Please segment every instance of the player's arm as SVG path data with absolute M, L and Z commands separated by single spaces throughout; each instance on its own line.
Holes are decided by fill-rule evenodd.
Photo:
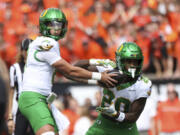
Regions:
M 15 75 L 14 77 L 15 73 L 15 69 L 12 65 L 10 68 L 10 74 L 9 72 L 10 78 L 10 84 L 11 88 L 9 92 L 8 103 L 8 121 L 7 126 L 8 124 L 8 129 L 9 133 L 13 133 L 15 126 L 13 119 L 12 109 L 13 103 L 14 89 L 15 91 L 14 87 L 15 89 L 14 85 L 15 87 Z
M 136 121 L 139 117 L 144 108 L 146 102 L 146 98 L 140 98 L 136 100 L 131 104 L 130 109 L 131 110 L 127 113 L 121 112 L 117 112 L 114 107 L 97 107 L 96 109 L 97 111 L 107 115 L 111 117 L 120 122 L 125 122 L 123 121 L 132 123 L 136 122 Z
M 48 43 L 44 42 L 41 43 L 43 44 L 39 46 L 40 51 L 36 52 L 35 51 L 34 58 L 41 62 L 46 62 L 50 65 L 54 67 L 64 75 L 68 76 L 72 78 L 88 79 L 99 80 L 103 82 L 109 86 L 115 86 L 114 84 L 118 82 L 110 77 L 115 76 L 117 75 L 115 74 L 109 74 L 105 73 L 91 72 L 82 68 L 74 66 L 70 64 L 60 57 L 60 56 L 56 50 L 56 49 L 60 49 L 58 48 L 52 44 L 52 45 Z
M 75 63 L 74 66 L 80 67 L 90 71 L 97 72 L 98 72 L 98 70 L 96 66 L 101 64 L 98 63 L 98 60 L 100 59 L 91 59 L 87 60 L 80 60 Z
M 8 104 L 8 112 L 9 112 L 8 116 L 8 120 L 13 120 L 12 110 L 13 100 L 14 92 L 14 88 L 11 88 L 9 92 L 9 96 L 8 99 L 9 97 Z
M 86 69 L 90 71 L 98 72 L 99 71 L 97 67 L 104 67 L 109 70 L 107 67 L 108 65 L 109 67 L 110 69 L 110 67 L 115 68 L 115 63 L 109 59 L 90 59 L 88 60 L 80 60 L 75 63 L 74 66 L 76 66 Z
M 146 103 L 146 99 L 148 98 L 140 98 L 136 100 L 131 104 L 130 109 L 131 110 L 127 113 L 125 113 L 125 117 L 123 121 L 130 122 L 136 122 L 143 110 Z
M 61 59 L 59 60 L 53 64 L 51 65 L 53 66 L 64 75 L 68 75 L 70 77 L 74 78 L 87 79 L 100 80 L 105 83 L 109 86 L 114 86 L 115 82 L 116 83 L 118 82 L 110 77 L 115 76 L 117 75 L 113 74 L 108 74 L 104 72 L 105 73 L 91 72 L 90 72 L 82 68 L 74 66 L 65 61 L 66 60 Z
M 14 66 L 11 66 L 10 69 L 9 74 L 10 78 L 9 76 L 10 80 L 10 85 L 11 87 L 9 92 L 8 103 L 8 114 L 9 112 L 8 117 L 9 120 L 13 120 L 12 110 L 13 100 L 15 84 L 16 79 L 15 78 L 15 71 L 16 73 Z

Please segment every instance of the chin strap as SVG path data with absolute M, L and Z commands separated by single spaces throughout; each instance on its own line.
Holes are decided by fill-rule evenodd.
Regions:
M 130 72 L 133 79 L 135 76 L 136 68 L 129 68 L 128 71 L 129 72 Z

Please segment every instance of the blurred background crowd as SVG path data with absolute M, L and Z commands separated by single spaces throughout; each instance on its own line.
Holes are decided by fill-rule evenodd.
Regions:
M 97 58 L 110 59 L 114 60 L 116 48 L 126 41 L 132 41 L 137 43 L 142 49 L 144 56 L 144 61 L 143 72 L 151 78 L 162 79 L 180 78 L 180 0 L 0 0 L 0 75 L 8 82 L 8 71 L 3 67 L 7 66 L 7 70 L 16 60 L 22 40 L 26 38 L 34 39 L 39 35 L 39 31 L 38 27 L 39 23 L 39 16 L 42 11 L 47 8 L 54 7 L 61 9 L 66 15 L 68 22 L 68 31 L 64 39 L 60 40 L 60 48 L 61 56 L 70 63 L 74 63 L 76 60 L 83 59 Z M 180 87 L 178 87 L 176 93 L 174 86 L 171 84 L 159 90 L 159 88 L 153 88 L 154 93 L 149 100 L 149 107 L 145 111 L 145 116 L 142 121 L 144 126 L 147 121 L 148 125 L 146 128 L 142 127 L 142 134 L 151 130 L 151 135 L 159 135 L 159 132 L 167 129 L 167 131 L 180 131 L 180 127 L 176 123 L 180 122 L 180 104 L 178 98 L 178 91 L 180 94 Z M 91 95 L 95 96 L 95 105 L 89 97 L 84 100 L 81 105 L 70 91 L 60 97 L 55 103 L 59 108 L 70 120 L 71 124 L 69 129 L 62 134 L 65 135 L 82 135 L 89 127 L 97 116 L 98 115 L 94 108 L 100 105 L 101 98 L 101 94 L 99 90 L 95 93 L 91 91 Z M 159 102 L 161 96 L 166 98 L 163 103 Z M 149 113 L 148 109 L 152 111 L 153 107 L 155 113 Z M 9 89 L 9 82 L 6 87 Z M 161 128 L 158 126 L 160 122 Z M 79 94 L 83 92 L 76 92 Z M 152 102 L 155 104 L 151 106 Z
M 151 73 L 152 77 L 167 78 L 169 77 L 180 78 L 180 54 L 178 53 L 180 50 L 180 1 L 178 0 L 103 0 L 0 0 L 0 57 L 4 60 L 8 67 L 14 63 L 16 59 L 15 58 L 18 52 L 18 47 L 23 39 L 27 37 L 34 39 L 38 34 L 39 16 L 42 10 L 51 7 L 60 8 L 66 15 L 68 22 L 68 31 L 66 37 L 60 41 L 62 57 L 71 63 L 79 59 L 102 58 L 114 59 L 116 48 L 126 41 L 134 41 L 141 47 L 144 55 L 144 65 L 143 69 L 145 73 Z

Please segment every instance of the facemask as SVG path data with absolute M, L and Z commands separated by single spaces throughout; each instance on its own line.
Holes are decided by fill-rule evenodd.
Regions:
M 128 72 L 131 73 L 131 77 L 134 78 L 135 76 L 136 68 L 128 68 Z

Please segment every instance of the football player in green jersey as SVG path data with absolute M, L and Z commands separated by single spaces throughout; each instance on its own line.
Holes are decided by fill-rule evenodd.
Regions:
M 85 135 L 137 135 L 139 134 L 136 126 L 136 122 L 138 118 L 143 110 L 146 102 L 147 97 L 150 95 L 151 86 L 151 82 L 148 78 L 143 77 L 141 73 L 143 64 L 143 57 L 142 52 L 139 46 L 132 42 L 125 42 L 117 49 L 116 54 L 116 62 L 108 60 L 101 60 L 97 59 L 83 60 L 80 61 L 75 64 L 77 66 L 83 67 L 90 70 L 102 72 L 106 71 L 111 72 L 117 73 L 119 76 L 114 77 L 118 82 L 116 87 L 110 88 L 103 84 L 104 88 L 103 89 L 103 94 L 101 106 L 96 109 L 99 113 L 100 112 L 98 117 L 94 123 L 89 129 Z M 98 83 L 102 84 L 101 82 Z

